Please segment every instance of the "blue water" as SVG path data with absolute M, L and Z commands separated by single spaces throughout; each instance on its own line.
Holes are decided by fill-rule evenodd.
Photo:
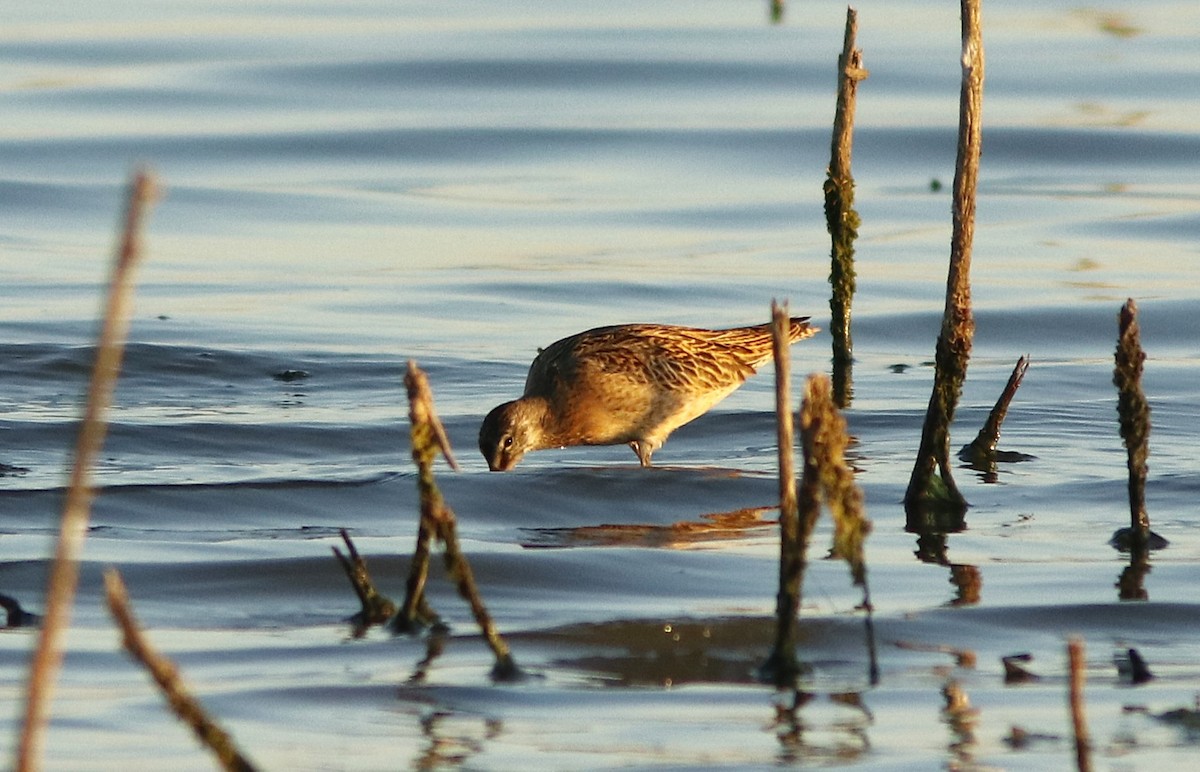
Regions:
M 1154 2 L 1118 8 L 1022 2 L 985 7 L 985 126 L 973 271 L 977 334 L 953 441 L 972 439 L 1021 354 L 1032 358 L 1000 445 L 1037 458 L 1000 467 L 993 483 L 969 468 L 955 474 L 973 508 L 936 561 L 920 561 L 901 506 L 928 398 L 946 274 L 959 87 L 958 8 L 935 2 L 860 2 L 859 43 L 872 76 L 860 85 L 854 159 L 860 227 L 850 454 L 875 527 L 867 548 L 882 678 L 869 685 L 858 592 L 841 563 L 813 560 L 801 615 L 806 704 L 752 681 L 771 644 L 778 558 L 772 368 L 706 415 L 676 432 L 644 471 L 626 446 L 534 452 L 509 474 L 490 474 L 474 447 L 481 417 L 519 392 L 536 349 L 587 327 L 640 320 L 717 327 L 766 322 L 773 297 L 828 327 L 828 245 L 821 200 L 845 7 L 794 3 L 774 26 L 762 2 L 360 4 L 146 3 L 10 8 L 0 47 L 0 539 L 0 591 L 39 611 L 124 190 L 133 168 L 152 168 L 165 191 L 149 219 L 128 354 L 113 406 L 74 620 L 46 747 L 46 769 L 211 769 L 210 761 L 123 652 L 102 604 L 101 570 L 120 567 L 140 619 L 210 709 L 264 769 L 751 768 L 816 765 L 927 770 L 955 763 L 1060 770 L 1074 763 L 1061 654 L 1071 632 L 1088 643 L 1088 713 L 1099 768 L 1173 768 L 1191 761 L 1193 737 L 1151 716 L 1193 703 L 1198 666 L 1194 429 L 1199 411 L 1200 106 L 1195 4 Z M 400 600 L 417 521 L 403 376 L 409 358 L 426 369 L 463 472 L 438 471 L 488 607 L 531 681 L 496 687 L 468 611 L 435 565 L 430 599 L 454 631 L 426 668 L 426 640 L 350 631 L 356 601 L 329 549 L 349 529 L 383 591 Z M 1119 604 L 1114 584 L 1126 560 L 1105 542 L 1129 518 L 1111 369 L 1118 307 L 1138 300 L 1153 425 L 1147 501 L 1153 525 L 1172 545 L 1153 556 L 1145 603 Z M 12 756 L 32 630 L 0 634 L 0 694 L 14 719 L 0 727 L 0 752 Z M 967 740 L 943 719 L 942 687 L 954 679 L 979 709 Z M 794 394 L 808 373 L 830 371 L 826 334 L 793 347 Z M 1159 677 L 1137 690 L 1120 683 L 1111 655 L 1133 645 Z M 1037 684 L 1004 687 L 1000 656 L 1030 651 Z M 983 582 L 971 604 L 950 580 L 974 569 Z M 1044 737 L 1019 750 L 1003 742 L 1014 724 Z M 823 556 L 831 528 L 822 520 L 812 550 Z

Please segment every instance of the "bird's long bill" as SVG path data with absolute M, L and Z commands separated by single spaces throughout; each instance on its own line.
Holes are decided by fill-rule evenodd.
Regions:
M 518 463 L 522 456 L 522 454 L 515 455 L 509 454 L 501 450 L 493 457 L 486 458 L 490 471 L 494 472 L 501 471 L 509 471 Z

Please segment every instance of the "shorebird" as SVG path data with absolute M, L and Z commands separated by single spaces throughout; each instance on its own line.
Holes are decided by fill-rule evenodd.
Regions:
M 566 446 L 630 444 L 643 467 L 651 466 L 651 456 L 674 430 L 703 414 L 734 391 L 762 365 L 773 358 L 771 324 L 715 330 L 656 324 L 630 324 L 595 328 L 560 340 L 540 351 L 530 367 L 522 398 L 496 406 L 483 421 L 478 443 L 491 471 L 508 471 L 529 451 Z M 818 330 L 808 324 L 808 317 L 790 318 L 789 339 L 791 343 L 813 336 Z

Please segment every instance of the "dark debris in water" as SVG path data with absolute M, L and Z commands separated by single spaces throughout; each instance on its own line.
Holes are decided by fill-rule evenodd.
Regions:
M 1135 648 L 1128 648 L 1114 653 L 1114 663 L 1122 680 L 1135 685 L 1147 683 L 1154 678 L 1145 660 Z
M 1036 682 L 1042 678 L 1024 666 L 1033 660 L 1032 654 L 1026 653 L 1017 654 L 1005 656 L 1001 658 L 1004 669 L 1004 683 L 1009 685 L 1014 684 Z
M 1115 531 L 1108 544 L 1122 552 L 1130 552 L 1135 533 L 1131 527 L 1123 527 Z M 1146 549 L 1153 551 L 1164 549 L 1169 545 L 1169 540 L 1150 530 L 1148 537 Z
M 286 369 L 277 372 L 272 376 L 275 380 L 286 383 L 296 382 L 308 379 L 311 375 L 308 371 L 297 369 Z
M 1157 720 L 1163 723 L 1187 730 L 1190 734 L 1200 732 L 1200 710 L 1193 708 L 1177 708 L 1152 716 Z
M 11 476 L 22 476 L 30 471 L 28 468 L 7 464 L 0 462 L 0 477 Z
M 1022 356 L 1018 360 L 1007 382 L 975 439 L 961 448 L 957 457 L 971 468 L 983 473 L 984 482 L 996 482 L 997 463 L 1017 463 L 1036 460 L 1035 456 L 1018 452 L 997 450 L 1002 426 L 1012 400 L 1020 386 L 1029 367 L 1029 356 Z
M 1005 744 L 1014 750 L 1025 750 L 1035 743 L 1057 742 L 1062 739 L 1060 735 L 1050 734 L 1030 731 L 1013 724 L 1009 733 L 1004 739 Z
M 18 600 L 8 595 L 0 594 L 0 607 L 4 608 L 7 613 L 5 628 L 35 627 L 41 624 L 41 617 L 22 608 Z

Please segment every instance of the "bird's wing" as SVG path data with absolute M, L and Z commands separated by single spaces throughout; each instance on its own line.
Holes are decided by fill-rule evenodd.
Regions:
M 731 388 L 741 383 L 772 357 L 772 337 L 769 325 L 718 330 L 650 324 L 632 324 L 597 328 L 557 341 L 540 352 L 530 367 L 525 390 L 526 395 L 552 396 L 593 378 L 616 379 L 631 385 L 653 385 L 657 390 L 686 393 Z M 806 317 L 791 320 L 790 336 L 792 342 L 811 336 L 816 331 L 808 326 Z

